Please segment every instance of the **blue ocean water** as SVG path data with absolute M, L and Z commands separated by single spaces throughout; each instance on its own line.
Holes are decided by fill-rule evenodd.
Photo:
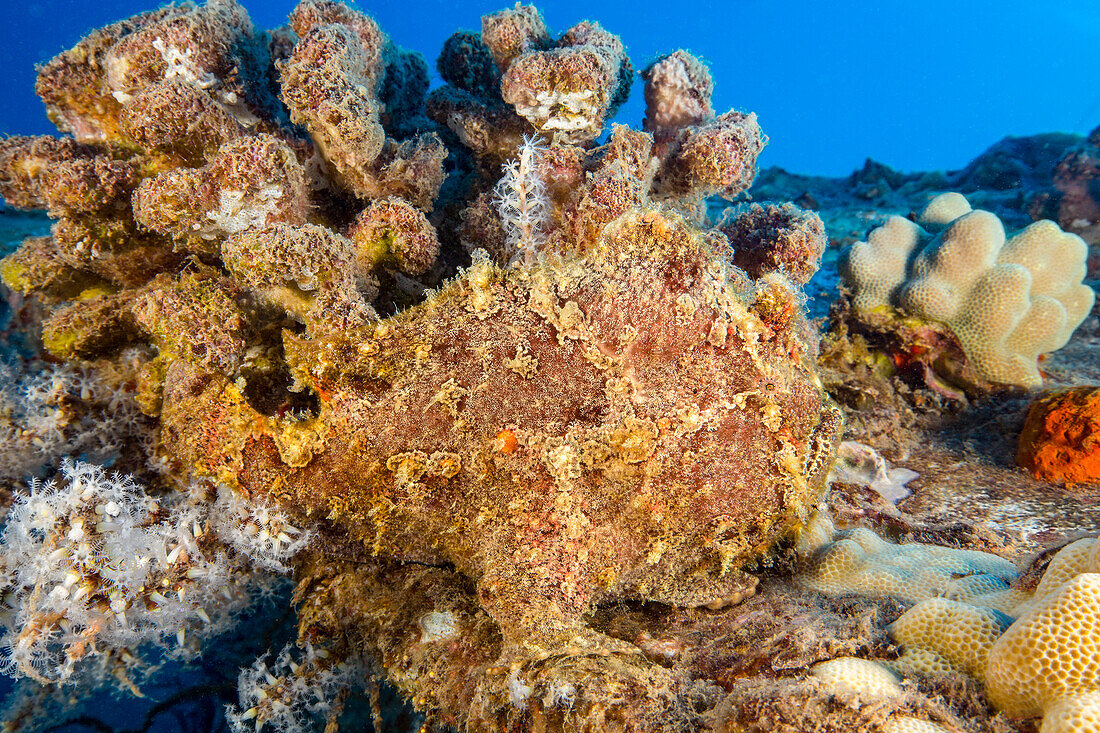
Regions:
M 901 171 L 958 168 L 1001 137 L 1055 131 L 1085 133 L 1100 123 L 1100 89 L 1095 82 L 1100 63 L 1100 4 L 1094 0 L 1058 0 L 1040 5 L 1030 0 L 786 0 L 727 0 L 723 2 L 687 2 L 550 0 L 538 4 L 553 32 L 560 32 L 583 18 L 594 19 L 622 38 L 637 69 L 645 66 L 654 56 L 683 47 L 709 61 L 716 83 L 715 110 L 754 110 L 771 141 L 759 164 L 817 175 L 845 175 L 871 157 Z M 5 39 L 0 46 L 0 66 L 7 76 L 0 90 L 0 134 L 52 133 L 34 90 L 34 65 L 73 45 L 89 30 L 156 5 L 142 0 L 2 0 L 0 22 Z M 480 16 L 508 5 L 500 0 L 395 2 L 391 0 L 364 0 L 357 7 L 373 16 L 399 45 L 421 51 L 431 64 L 448 35 L 459 28 L 480 29 Z M 259 28 L 282 25 L 294 2 L 261 0 L 244 3 Z M 638 124 L 644 112 L 638 84 L 619 114 L 620 121 Z

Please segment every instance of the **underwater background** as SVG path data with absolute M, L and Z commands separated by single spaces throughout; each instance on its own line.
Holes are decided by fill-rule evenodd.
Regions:
M 622 37 L 636 68 L 642 68 L 659 55 L 683 47 L 707 61 L 715 81 L 714 108 L 755 111 L 770 141 L 760 160 L 761 167 L 778 166 L 805 174 L 844 176 L 870 158 L 903 171 L 959 168 L 1001 137 L 1051 132 L 1088 133 L 1100 118 L 1100 92 L 1095 81 L 1100 64 L 1100 4 L 1089 0 L 1060 0 L 1039 4 L 1025 0 L 840 0 L 730 0 L 726 2 L 548 2 L 539 6 L 550 28 L 558 33 L 583 17 L 596 20 Z M 6 71 L 0 94 L 0 134 L 39 134 L 53 131 L 34 92 L 34 67 L 72 45 L 90 30 L 155 6 L 138 0 L 20 2 L 5 0 L 0 6 L 5 42 L 0 47 L 0 67 Z M 499 3 L 426 0 L 414 4 L 403 2 L 359 3 L 402 47 L 423 52 L 430 65 L 445 39 L 458 28 L 478 29 L 480 16 L 498 9 Z M 284 23 L 293 3 L 251 2 L 248 9 L 257 28 L 274 28 Z M 614 120 L 638 124 L 645 109 L 638 81 Z M 433 87 L 441 82 L 433 67 Z
M 1100 1 L 1056 0 L 1043 4 L 1014 0 L 854 1 L 850 2 L 735 0 L 728 2 L 542 2 L 537 4 L 553 34 L 589 18 L 621 37 L 637 72 L 661 56 L 683 47 L 707 63 L 715 81 L 713 107 L 755 112 L 768 143 L 758 159 L 759 177 L 745 199 L 793 201 L 822 215 L 828 240 L 821 269 L 806 287 L 809 315 L 823 319 L 838 292 L 838 263 L 843 248 L 862 239 L 889 214 L 918 212 L 936 192 L 958 189 L 1016 230 L 1031 222 L 1027 203 L 1051 185 L 1051 169 L 1100 122 Z M 171 671 L 148 687 L 146 699 L 100 697 L 75 709 L 61 693 L 46 701 L 52 722 L 31 729 L 75 731 L 228 731 L 221 709 L 236 698 L 238 667 L 294 639 L 296 620 L 287 609 L 291 587 L 286 583 L 270 591 L 275 599 L 193 666 Z M 75 44 L 91 30 L 155 6 L 139 0 L 20 2 L 0 0 L 4 43 L 0 44 L 0 135 L 57 135 L 34 91 L 35 67 Z M 398 46 L 425 54 L 435 88 L 443 83 L 433 63 L 445 40 L 458 29 L 479 29 L 481 16 L 505 7 L 498 1 L 461 2 L 423 1 L 349 3 L 374 18 Z M 373 691 L 383 702 L 374 706 L 376 730 L 412 732 L 422 721 L 385 685 L 347 703 L 351 714 L 340 730 L 371 730 L 365 699 Z M 16 212 L 0 205 L 0 256 L 10 253 L 27 236 L 48 234 L 51 222 L 44 215 Z M 1093 314 L 1081 329 L 1089 341 L 1075 352 L 1074 381 L 1095 381 L 1100 369 L 1087 352 L 1100 338 L 1100 323 Z M 242 2 L 258 29 L 282 26 L 294 3 Z M 638 73 L 629 97 L 611 120 L 640 128 L 646 108 Z M 1064 537 L 1083 505 L 1069 502 L 1051 509 L 1052 537 Z M 1091 503 L 1081 529 L 1096 528 L 1095 503 Z M 1086 280 L 1095 284 L 1100 268 L 1094 251 Z M 709 210 L 717 219 L 728 202 L 712 199 Z M 0 695 L 10 692 L 10 680 L 0 676 Z M 967 442 L 967 456 L 982 452 Z M 18 698 L 5 709 L 20 710 Z

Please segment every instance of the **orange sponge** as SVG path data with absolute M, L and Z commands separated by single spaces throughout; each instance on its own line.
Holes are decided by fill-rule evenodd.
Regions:
M 1033 402 L 1019 439 L 1016 461 L 1018 465 L 1027 469 L 1038 478 L 1070 484 L 1091 484 L 1100 486 L 1100 387 L 1092 386 L 1051 392 Z

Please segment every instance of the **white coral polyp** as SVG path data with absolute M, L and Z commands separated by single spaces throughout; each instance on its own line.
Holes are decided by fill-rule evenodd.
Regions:
M 246 500 L 227 486 L 219 486 L 214 511 L 214 528 L 220 539 L 249 559 L 257 567 L 277 573 L 286 573 L 291 570 L 287 563 L 292 557 L 308 545 L 313 537 L 313 532 L 293 526 L 286 514 L 262 500 L 252 501 Z
M 0 541 L 0 569 L 6 607 L 0 615 L 4 631 L 0 644 L 0 670 L 13 677 L 28 676 L 42 682 L 63 682 L 72 679 L 84 660 L 148 643 L 177 647 L 174 653 L 188 655 L 195 650 L 185 643 L 189 636 L 200 639 L 221 633 L 249 603 L 248 585 L 252 579 L 249 569 L 223 551 L 202 551 L 197 537 L 205 533 L 209 507 L 178 504 L 162 515 L 160 506 L 129 476 L 107 473 L 102 467 L 65 459 L 59 482 L 33 482 L 28 492 L 17 492 Z
M 241 670 L 238 681 L 239 706 L 227 705 L 226 718 L 232 733 L 250 733 L 267 727 L 284 733 L 301 733 L 314 728 L 311 724 L 315 716 L 326 719 L 339 710 L 333 703 L 343 691 L 362 687 L 370 673 L 358 658 L 335 659 L 326 651 L 307 644 L 300 655 L 295 655 L 293 647 L 287 644 L 270 664 L 265 654 L 249 667 Z
M 525 137 L 518 151 L 518 157 L 503 166 L 504 174 L 494 189 L 494 196 L 504 229 L 507 243 L 513 264 L 521 261 L 530 265 L 545 242 L 551 207 L 544 183 L 539 172 L 539 164 L 545 153 L 544 141 L 536 137 Z
M 259 228 L 266 225 L 270 216 L 278 211 L 280 201 L 284 195 L 284 189 L 276 183 L 272 183 L 253 193 L 230 189 L 219 190 L 219 207 L 217 211 L 209 211 L 206 216 L 213 226 L 196 233 L 204 239 L 212 240 L 230 234 L 235 234 L 251 228 Z
M 176 78 L 191 86 L 200 89 L 209 89 L 218 83 L 217 78 L 211 73 L 198 68 L 192 58 L 193 51 L 189 48 L 182 50 L 172 45 L 168 45 L 162 38 L 158 37 L 153 41 L 152 45 L 160 54 L 167 66 L 164 76 L 166 80 Z

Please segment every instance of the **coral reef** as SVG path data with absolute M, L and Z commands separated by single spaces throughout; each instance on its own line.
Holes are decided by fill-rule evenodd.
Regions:
M 686 50 L 657 57 L 643 72 L 647 110 L 642 131 L 608 122 L 628 95 L 634 70 L 621 39 L 589 20 L 554 36 L 535 7 L 516 4 L 447 39 L 436 65 L 446 85 L 431 91 L 421 55 L 398 48 L 371 17 L 331 0 L 303 0 L 282 29 L 260 33 L 234 0 L 156 9 L 97 31 L 40 68 L 38 90 L 63 136 L 0 140 L 0 192 L 11 207 L 46 209 L 55 225 L 0 261 L 2 280 L 22 297 L 42 347 L 10 393 L 7 480 L 62 462 L 55 480 L 16 490 L 0 550 L 5 587 L 3 659 L 7 672 L 67 686 L 111 679 L 134 691 L 154 674 L 153 654 L 203 654 L 253 597 L 270 598 L 276 577 L 291 578 L 296 638 L 244 666 L 227 720 L 234 730 L 338 728 L 356 687 L 371 696 L 376 729 L 383 723 L 373 676 L 383 677 L 433 725 L 480 731 L 1007 731 L 1028 730 L 988 708 L 978 680 L 1005 711 L 1069 727 L 1094 714 L 1095 682 L 1083 666 L 1050 684 L 1012 677 L 1067 627 L 1088 629 L 1091 566 L 1059 554 L 1033 592 L 1008 559 L 1011 539 L 972 523 L 911 514 L 936 466 L 913 470 L 855 423 L 843 448 L 844 417 L 830 397 L 829 365 L 850 357 L 922 370 L 924 385 L 945 400 L 995 384 L 1037 384 L 1037 356 L 1062 346 L 1091 306 L 1080 240 L 1042 222 L 1006 241 L 1001 221 L 957 196 L 933 199 L 918 225 L 897 217 L 873 233 L 847 260 L 856 285 L 823 355 L 801 291 L 830 256 L 825 226 L 811 203 L 747 203 L 713 216 L 707 198 L 739 199 L 751 188 L 765 138 L 751 112 L 714 113 L 710 71 Z M 908 186 L 906 176 L 870 164 L 852 180 L 870 198 Z M 992 155 L 970 178 L 1001 180 L 1002 159 Z M 997 298 L 981 295 L 998 278 L 1013 281 Z M 114 476 L 78 457 L 126 470 Z M 888 341 L 870 336 L 885 318 Z
M 922 325 L 941 339 L 954 339 L 977 378 L 996 384 L 1035 386 L 1042 382 L 1037 363 L 1039 356 L 1061 348 L 1091 309 L 1096 294 L 1084 284 L 1086 247 L 1079 237 L 1064 233 L 1050 221 L 1037 222 L 1006 240 L 1002 224 L 992 213 L 972 210 L 963 195 L 944 194 L 932 200 L 915 223 L 896 216 L 870 233 L 867 241 L 853 245 L 842 264 L 841 274 L 852 289 L 852 316 L 873 322 L 872 330 L 890 331 L 893 323 L 912 316 L 918 323 L 901 326 L 906 331 L 919 331 Z M 931 366 L 950 351 L 926 335 L 907 344 L 909 357 Z
M 903 669 L 924 673 L 960 670 L 982 680 L 993 705 L 1015 716 L 1044 716 L 1042 731 L 1085 731 L 1100 714 L 1096 705 L 1100 681 L 1094 661 L 1097 650 L 1097 597 L 1100 592 L 1100 541 L 1084 538 L 1066 546 L 1051 557 L 1043 557 L 1044 568 L 1034 588 L 1021 587 L 1021 583 L 1005 589 L 973 586 L 957 596 L 958 601 L 931 599 L 917 604 L 892 625 L 892 632 L 906 646 L 906 652 L 896 664 Z
M 820 225 L 802 212 L 778 207 L 726 234 L 701 220 L 697 202 L 710 193 L 736 194 L 750 184 L 762 138 L 752 116 L 735 113 L 661 126 L 661 140 L 618 126 L 602 147 L 587 145 L 624 97 L 632 74 L 620 40 L 593 23 L 580 23 L 552 42 L 536 10 L 521 7 L 485 17 L 481 41 L 467 35 L 449 44 L 440 64 L 461 88 L 438 91 L 427 112 L 451 105 L 442 128 L 418 117 L 424 88 L 419 59 L 397 49 L 370 18 L 336 3 L 306 1 L 290 15 L 296 41 L 270 57 L 240 6 L 227 1 L 148 13 L 99 32 L 43 67 L 39 86 L 55 120 L 77 140 L 13 139 L 4 143 L 5 193 L 16 206 L 46 206 L 58 222 L 52 239 L 31 241 L 3 263 L 7 284 L 48 303 L 42 340 L 53 357 L 108 364 L 125 348 L 142 345 L 134 397 L 152 418 L 169 497 L 204 476 L 218 487 L 187 495 L 213 505 L 209 530 L 260 569 L 296 572 L 304 637 L 348 638 L 340 659 L 378 647 L 380 630 L 361 616 L 390 592 L 374 581 L 352 596 L 337 590 L 372 567 L 330 571 L 349 558 L 384 558 L 378 573 L 406 562 L 452 567 L 469 586 L 467 602 L 499 640 L 476 651 L 498 669 L 475 680 L 483 707 L 465 724 L 501 727 L 569 705 L 568 720 L 591 725 L 611 709 L 627 730 L 693 725 L 681 701 L 691 685 L 586 623 L 586 613 L 617 598 L 720 608 L 750 595 L 757 581 L 742 570 L 805 520 L 821 497 L 842 423 L 816 380 L 812 339 L 789 275 L 803 282 L 817 265 Z M 519 137 L 495 134 L 492 150 L 473 144 L 456 155 L 464 178 L 439 203 L 447 145 L 458 147 L 503 117 Z M 455 716 L 455 690 L 429 677 L 405 677 L 390 675 L 422 706 Z M 156 107 L 180 98 L 202 111 L 185 131 L 171 122 L 186 115 L 174 107 L 158 127 L 126 125 Z M 249 693 L 237 720 L 277 721 L 280 713 Z M 751 250 L 760 265 L 749 276 L 727 260 L 734 249 Z M 453 263 L 456 234 L 470 245 L 469 267 L 455 271 Z M 428 621 L 425 637 L 447 636 L 454 620 Z M 97 239 L 75 246 L 66 233 L 76 226 Z M 571 662 L 576 648 L 589 649 L 591 664 Z M 309 539 L 312 561 L 291 560 Z M 476 223 L 503 236 L 470 236 Z M 405 306 L 382 318 L 387 300 Z M 494 165 L 514 155 L 502 178 Z
M 1097 652 L 1097 604 L 1100 539 L 1078 539 L 1055 552 L 1042 555 L 1021 573 L 999 557 L 979 552 L 914 544 L 893 545 L 865 529 L 833 534 L 827 513 L 814 518 L 813 542 L 803 542 L 799 551 L 811 561 L 800 581 L 826 593 L 889 594 L 915 604 L 888 627 L 891 638 L 900 644 L 902 653 L 897 659 L 878 662 L 846 657 L 815 665 L 812 673 L 838 693 L 858 694 L 864 701 L 901 696 L 901 689 L 888 670 L 931 677 L 964 674 L 981 680 L 992 705 L 1010 715 L 1024 717 L 1044 716 L 1042 731 L 1076 732 L 1089 730 L 1086 723 L 1100 715 L 1096 705 L 1100 679 L 1093 661 Z

